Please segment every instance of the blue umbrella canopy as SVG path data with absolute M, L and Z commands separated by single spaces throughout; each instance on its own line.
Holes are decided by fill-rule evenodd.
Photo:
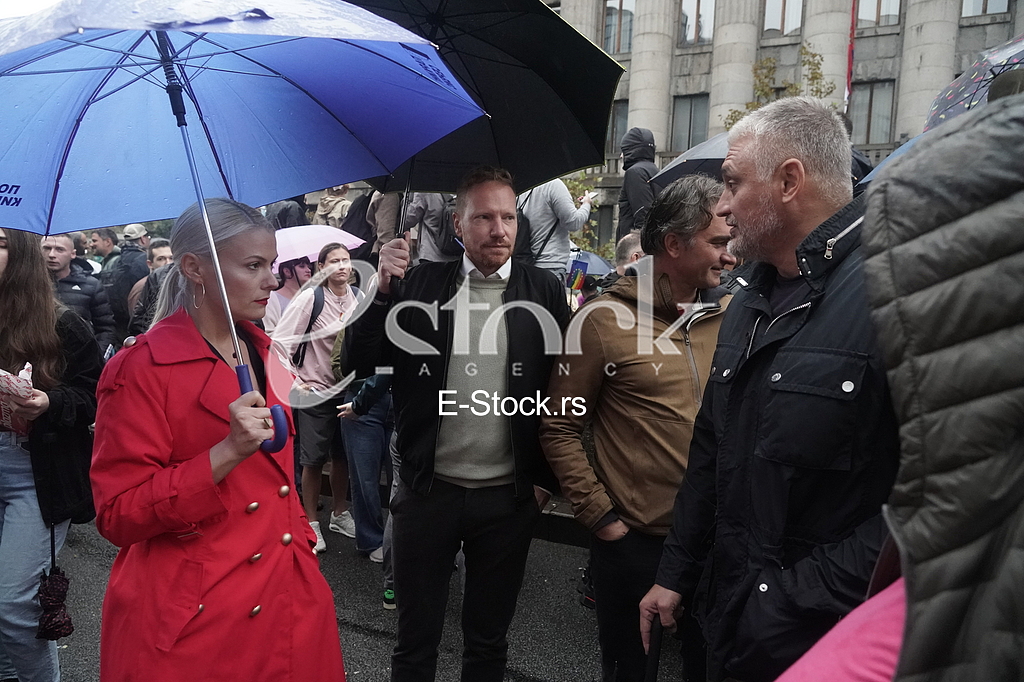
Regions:
M 254 10 L 252 2 L 195 0 L 170 3 L 159 0 L 66 0 L 47 10 L 0 24 L 0 226 L 48 234 L 176 216 L 197 199 L 179 127 L 184 121 L 194 154 L 194 168 L 205 196 L 224 196 L 258 206 L 295 194 L 390 172 L 416 152 L 483 113 L 448 70 L 429 42 L 382 18 L 338 0 L 270 0 Z M 182 83 L 183 121 L 173 114 L 166 89 L 168 77 Z

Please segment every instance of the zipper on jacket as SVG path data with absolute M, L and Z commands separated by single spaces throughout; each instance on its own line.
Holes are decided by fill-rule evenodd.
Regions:
M 454 323 L 451 324 L 447 341 L 447 345 L 443 371 L 442 390 L 447 389 L 447 377 L 449 370 L 453 346 L 454 328 Z M 436 454 L 441 422 L 444 416 L 439 415 L 435 432 L 435 437 L 433 451 L 434 455 L 431 470 L 431 477 L 427 492 L 430 493 L 436 474 Z M 446 300 L 450 300 L 454 294 L 454 285 L 448 289 L 449 298 Z M 455 281 L 457 282 L 458 276 L 456 275 Z
M 700 319 L 710 313 L 720 312 L 721 308 L 720 303 L 717 308 L 708 308 L 695 314 L 686 324 L 683 331 L 684 342 L 687 352 L 690 364 L 691 372 L 694 379 L 695 400 L 695 404 L 699 407 L 702 401 L 703 390 L 692 348 L 689 332 L 693 325 Z
M 772 325 L 780 319 L 785 316 L 789 314 L 802 309 L 807 308 L 811 306 L 811 302 L 809 301 L 796 307 L 786 311 L 782 313 L 773 319 L 766 329 L 765 334 L 769 332 Z
M 861 216 L 833 238 L 828 239 L 826 242 L 826 248 L 824 254 L 824 258 L 830 260 L 834 257 L 832 255 L 835 244 L 847 234 L 862 223 L 865 217 Z

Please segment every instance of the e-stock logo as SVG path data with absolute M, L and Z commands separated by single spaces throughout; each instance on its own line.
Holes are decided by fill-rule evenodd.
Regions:
M 443 351 L 399 326 L 398 315 L 405 309 L 421 310 L 435 330 L 440 326 L 440 312 L 451 313 L 454 324 L 451 353 L 453 357 L 472 353 L 470 315 L 486 313 L 488 317 L 481 330 L 478 345 L 478 355 L 496 355 L 498 351 L 497 333 L 501 321 L 509 310 L 520 308 L 530 311 L 537 321 L 542 333 L 545 355 L 582 355 L 581 331 L 586 318 L 600 308 L 614 312 L 617 325 L 624 331 L 636 329 L 637 353 L 643 356 L 666 355 L 682 355 L 682 350 L 670 339 L 702 306 L 698 301 L 655 338 L 654 331 L 654 285 L 651 258 L 643 258 L 635 265 L 638 272 L 638 291 L 636 312 L 622 302 L 611 300 L 591 301 L 574 315 L 563 333 L 553 314 L 539 303 L 528 301 L 510 301 L 492 309 L 488 303 L 471 303 L 469 285 L 464 282 L 451 299 L 446 302 L 409 300 L 400 301 L 391 306 L 385 321 L 386 339 L 399 351 L 414 356 L 438 356 Z M 311 331 L 309 335 L 284 338 L 275 336 L 274 342 L 286 351 L 301 342 L 334 337 L 343 329 L 355 323 L 372 304 L 377 287 L 377 272 L 368 262 L 356 260 L 350 263 L 364 285 L 364 297 L 353 311 L 338 324 Z M 300 395 L 289 386 L 274 386 L 278 395 L 292 394 L 292 406 L 301 408 L 314 406 L 336 398 L 356 378 L 353 371 L 328 390 Z M 557 363 L 555 371 L 568 372 L 569 368 L 563 363 Z M 378 367 L 378 373 L 392 373 L 392 367 Z M 606 374 L 614 375 L 615 367 L 605 367 Z M 289 357 L 291 352 L 280 352 L 281 357 Z M 652 362 L 655 372 L 662 366 Z M 490 393 L 487 400 L 494 401 Z
M 475 390 L 470 395 L 471 404 L 460 402 L 457 397 L 459 391 L 450 389 L 443 389 L 438 392 L 438 416 L 459 416 L 459 410 L 467 410 L 475 416 L 557 416 L 569 414 L 579 417 L 586 416 L 586 401 L 584 397 L 575 397 L 565 396 L 561 397 L 560 405 L 551 404 L 551 397 L 543 395 L 538 389 L 533 396 L 525 396 L 520 398 L 505 396 L 482 389 Z

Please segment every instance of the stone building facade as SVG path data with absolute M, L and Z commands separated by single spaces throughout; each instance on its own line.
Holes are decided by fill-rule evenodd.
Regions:
M 753 63 L 768 56 L 777 59 L 776 81 L 801 81 L 800 45 L 822 56 L 822 74 L 837 85 L 831 99 L 853 119 L 855 145 L 877 163 L 901 143 L 921 132 L 934 97 L 973 62 L 978 53 L 1024 32 L 1024 0 L 547 0 L 563 18 L 627 68 L 616 93 L 606 147 L 606 166 L 590 171 L 603 194 L 599 220 L 601 237 L 613 234 L 614 206 L 620 180 L 618 139 L 631 126 L 647 127 L 655 134 L 661 165 L 696 143 L 725 130 L 723 120 L 732 109 L 740 109 L 753 97 Z M 855 36 L 849 101 L 845 103 L 851 29 Z

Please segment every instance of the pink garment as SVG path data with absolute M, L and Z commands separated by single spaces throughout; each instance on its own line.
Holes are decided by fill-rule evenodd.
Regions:
M 891 585 L 855 609 L 842 620 L 779 678 L 775 682 L 818 682 L 825 680 L 832 682 L 891 682 L 894 676 L 899 655 L 906 613 L 906 601 L 904 581 L 901 577 Z

